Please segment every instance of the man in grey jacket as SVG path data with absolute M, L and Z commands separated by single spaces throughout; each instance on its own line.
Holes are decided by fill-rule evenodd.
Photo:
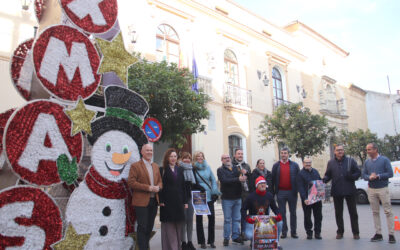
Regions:
M 389 243 L 396 243 L 394 235 L 394 220 L 391 207 L 390 195 L 388 188 L 389 178 L 393 177 L 393 172 L 390 160 L 386 157 L 379 154 L 377 145 L 374 143 L 370 143 L 365 147 L 370 158 L 366 161 L 364 166 L 363 177 L 368 183 L 368 197 L 373 215 L 374 222 L 376 233 L 371 239 L 372 242 L 381 241 L 383 240 L 381 228 L 380 213 L 380 207 L 379 202 L 381 202 L 386 216 L 389 235 Z

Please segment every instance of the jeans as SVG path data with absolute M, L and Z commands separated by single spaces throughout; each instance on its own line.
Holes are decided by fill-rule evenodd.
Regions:
M 337 234 L 343 234 L 344 232 L 343 210 L 344 200 L 345 199 L 346 201 L 350 217 L 352 230 L 353 234 L 359 234 L 358 217 L 356 205 L 356 196 L 354 195 L 349 195 L 347 196 L 334 196 L 333 198 L 334 202 L 335 214 L 336 221 L 338 229 L 337 230 Z
M 184 210 L 185 218 L 185 220 L 182 227 L 182 242 L 191 242 L 192 240 L 193 225 L 193 221 L 194 209 L 192 203 L 192 197 L 188 202 L 188 208 Z
M 251 224 L 246 222 L 246 224 L 245 235 L 247 239 L 252 240 L 253 238 L 254 224 Z M 279 221 L 278 223 L 277 221 L 277 227 L 278 235 L 277 233 L 278 241 L 279 242 L 281 232 L 282 232 L 283 221 Z
M 316 235 L 321 233 L 322 213 L 322 202 L 320 201 L 315 203 L 311 205 L 306 205 L 304 204 L 304 200 L 302 200 L 302 204 L 304 215 L 304 227 L 306 231 L 307 235 L 312 235 L 313 231 L 312 232 L 313 222 L 312 224 L 311 214 L 313 214 L 314 218 L 314 232 Z
M 155 219 L 157 212 L 157 203 L 155 198 L 150 198 L 150 199 L 149 203 L 147 207 L 141 207 L 135 206 L 135 209 L 138 227 L 137 225 L 137 237 L 138 245 L 140 250 L 145 250 L 149 249 L 149 242 L 151 233 L 153 229 Z
M 296 208 L 297 204 L 297 193 L 295 194 L 290 190 L 279 190 L 277 196 L 278 206 L 282 216 L 283 220 L 283 224 L 282 233 L 287 235 L 288 229 L 286 217 L 286 203 L 290 204 L 289 205 L 290 217 L 290 224 L 291 234 L 296 234 L 297 224 Z
M 208 219 L 208 238 L 207 243 L 210 244 L 214 243 L 215 239 L 215 216 L 214 203 L 215 202 L 211 201 L 207 203 L 209 207 L 211 214 L 207 215 Z M 196 228 L 198 244 L 205 244 L 205 238 L 203 224 L 203 216 L 201 215 L 196 215 Z
M 240 233 L 240 227 L 241 215 L 240 211 L 241 207 L 241 200 L 240 198 L 235 200 L 230 200 L 222 199 L 222 207 L 224 215 L 224 239 L 229 239 L 231 235 L 231 231 L 232 233 L 232 239 L 235 239 L 239 237 Z

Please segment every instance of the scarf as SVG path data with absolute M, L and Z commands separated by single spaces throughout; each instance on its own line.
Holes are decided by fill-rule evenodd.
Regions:
M 262 191 L 261 191 L 257 189 L 256 190 L 257 195 L 262 196 L 266 195 L 266 190 Z
M 181 167 L 184 169 L 184 177 L 185 181 L 186 181 L 190 182 L 194 184 L 196 183 L 195 178 L 193 174 L 193 168 L 192 164 L 188 163 L 180 162 L 179 165 Z
M 87 185 L 92 192 L 101 197 L 109 199 L 125 199 L 126 227 L 125 236 L 129 236 L 127 235 L 134 232 L 135 212 L 133 208 L 130 203 L 132 198 L 130 190 L 127 184 L 126 180 L 123 179 L 119 182 L 115 182 L 108 180 L 103 177 L 97 172 L 93 166 L 89 168 L 89 172 L 86 175 L 85 180 Z
M 259 168 L 255 168 L 255 172 L 256 171 L 262 176 L 265 178 L 267 176 L 267 172 L 268 173 L 266 168 L 263 169 L 265 170 L 260 170 Z

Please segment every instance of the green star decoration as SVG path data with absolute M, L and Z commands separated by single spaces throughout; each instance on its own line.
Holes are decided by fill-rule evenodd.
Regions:
M 74 109 L 64 111 L 68 117 L 69 117 L 72 122 L 72 128 L 71 135 L 73 136 L 81 131 L 83 131 L 90 135 L 92 134 L 91 129 L 91 120 L 95 117 L 96 113 L 97 112 L 86 109 L 85 105 L 82 99 L 80 97 L 79 100 L 77 104 Z
M 100 50 L 103 55 L 102 61 L 98 71 L 100 73 L 115 72 L 121 80 L 126 84 L 127 82 L 127 73 L 128 67 L 138 61 L 138 59 L 125 50 L 125 49 L 121 32 L 110 42 L 96 37 L 96 42 Z
M 66 231 L 64 239 L 52 245 L 53 249 L 58 250 L 72 250 L 83 249 L 90 237 L 90 234 L 77 234 L 72 224 L 69 224 L 69 225 Z

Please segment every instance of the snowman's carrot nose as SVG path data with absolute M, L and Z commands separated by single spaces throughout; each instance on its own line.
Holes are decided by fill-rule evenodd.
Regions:
M 123 154 L 117 153 L 113 153 L 112 155 L 112 159 L 113 163 L 118 164 L 122 164 L 126 163 L 129 159 L 132 153 L 133 152 L 128 152 L 130 153 Z

